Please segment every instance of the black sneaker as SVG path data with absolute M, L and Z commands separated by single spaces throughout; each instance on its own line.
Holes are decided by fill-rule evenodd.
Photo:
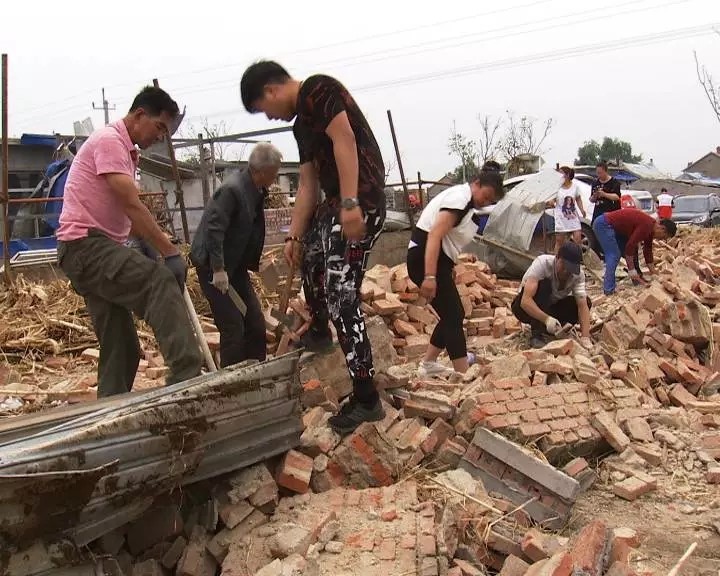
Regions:
M 334 345 L 331 333 L 329 331 L 326 333 L 322 333 L 310 330 L 301 336 L 299 346 L 303 348 L 308 352 L 319 354 L 325 353 L 331 351 Z
M 345 402 L 341 405 L 339 410 L 338 415 L 346 415 L 352 411 L 358 403 L 358 402 L 354 395 L 350 395 Z
M 344 436 L 352 432 L 364 422 L 375 422 L 382 421 L 385 417 L 385 412 L 380 401 L 378 401 L 371 408 L 359 402 L 354 402 L 352 407 L 348 408 L 346 412 L 341 411 L 336 415 L 329 418 L 328 423 L 333 430 L 341 436 Z M 344 406 L 349 406 L 349 402 Z
M 528 343 L 530 347 L 534 349 L 538 349 L 543 348 L 546 344 L 545 340 L 540 336 L 534 335 L 532 335 L 529 340 Z

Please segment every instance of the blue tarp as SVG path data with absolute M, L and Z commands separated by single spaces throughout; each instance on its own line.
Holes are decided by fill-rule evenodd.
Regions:
M 20 141 L 20 145 L 31 146 L 45 146 L 55 148 L 57 145 L 57 138 L 53 135 L 31 134 L 22 134 Z

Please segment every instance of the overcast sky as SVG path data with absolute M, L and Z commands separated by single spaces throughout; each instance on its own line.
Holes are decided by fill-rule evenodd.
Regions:
M 556 122 L 543 152 L 547 162 L 571 163 L 583 141 L 608 135 L 630 141 L 634 151 L 667 172 L 678 173 L 687 163 L 720 146 L 720 128 L 696 80 L 693 49 L 720 80 L 720 35 L 711 31 L 712 24 L 720 31 L 720 1 L 714 0 L 508 0 L 502 3 L 445 0 L 441 2 L 317 1 L 305 4 L 280 0 L 272 2 L 205 1 L 99 3 L 80 0 L 72 2 L 4 2 L 0 51 L 10 54 L 10 133 L 18 137 L 22 132 L 72 133 L 72 122 L 90 116 L 97 128 L 103 124 L 102 112 L 92 111 L 92 102 L 99 106 L 102 86 L 112 106 L 111 119 L 121 118 L 136 92 L 155 77 L 188 112 L 185 125 L 224 121 L 231 133 L 279 125 L 245 112 L 239 98 L 239 79 L 245 67 L 258 58 L 277 59 L 297 78 L 320 72 L 336 76 L 352 91 L 377 135 L 386 163 L 395 157 L 385 110 L 392 110 L 406 174 L 414 179 L 419 169 L 426 180 L 438 178 L 458 164 L 449 154 L 447 143 L 453 126 L 470 137 L 479 135 L 478 115 L 503 116 L 506 110 Z M 291 134 L 271 137 L 289 159 L 298 159 Z

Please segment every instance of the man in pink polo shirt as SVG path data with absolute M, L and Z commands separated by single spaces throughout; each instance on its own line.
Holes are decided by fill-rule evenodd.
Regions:
M 182 294 L 186 277 L 186 265 L 176 246 L 170 242 L 140 199 L 135 182 L 138 154 L 136 146 L 145 149 L 166 136 L 179 111 L 176 102 L 160 88 L 146 87 L 135 98 L 129 112 L 123 119 L 93 133 L 80 149 L 69 171 L 58 229 L 58 261 L 77 293 L 84 297 L 100 346 L 98 396 L 108 396 L 131 391 L 139 362 L 141 350 L 134 324 L 133 311 L 152 327 L 169 371 L 167 385 L 200 375 L 202 360 L 184 304 Z M 152 260 L 125 245 L 131 230 L 133 234 L 145 240 L 163 256 L 163 263 Z

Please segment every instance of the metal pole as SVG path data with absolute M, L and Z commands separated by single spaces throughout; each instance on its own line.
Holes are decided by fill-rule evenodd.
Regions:
M 406 181 L 397 139 L 393 121 L 391 111 L 387 109 L 387 114 L 388 118 L 395 150 L 398 166 L 406 201 L 407 213 L 412 230 L 414 230 L 415 226 L 412 210 L 410 205 L 409 192 Z
M 210 140 L 211 164 L 211 187 L 213 196 L 216 190 L 216 165 L 215 148 L 214 141 Z
M 2 169 L 2 199 L 3 245 L 3 260 L 5 275 L 5 279 L 8 284 L 12 284 L 12 279 L 10 269 L 10 238 L 9 205 L 9 152 L 8 129 L 8 58 L 7 54 L 2 54 Z
M 189 230 L 183 190 L 173 146 L 171 134 L 167 134 L 166 138 L 168 150 L 168 154 L 171 162 L 172 170 L 176 185 L 176 196 L 180 209 L 181 219 L 184 239 L 186 243 L 190 242 Z M 157 88 L 159 88 L 159 83 L 157 79 L 153 79 L 153 85 Z
M 201 180 L 203 200 L 203 205 L 207 207 L 210 197 L 209 184 L 207 179 L 208 177 L 208 168 L 204 153 L 204 142 L 202 133 L 198 133 L 199 142 L 198 146 L 200 167 Z
M 418 182 L 418 189 L 420 208 L 424 208 L 425 205 L 424 196 L 422 185 L 423 184 L 420 171 L 417 172 Z

